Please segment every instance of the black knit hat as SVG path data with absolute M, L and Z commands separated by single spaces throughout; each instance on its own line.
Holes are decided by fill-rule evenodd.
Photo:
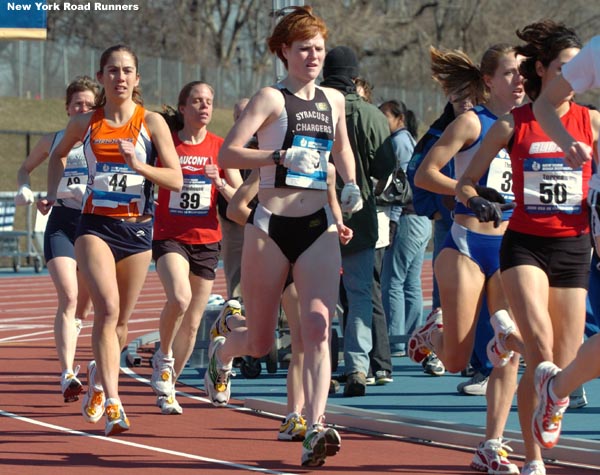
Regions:
M 359 76 L 359 64 L 358 59 L 355 53 L 351 48 L 344 46 L 338 46 L 328 52 L 325 58 L 323 70 L 323 77 L 326 78 L 333 75 L 340 76 L 345 76 L 353 79 Z

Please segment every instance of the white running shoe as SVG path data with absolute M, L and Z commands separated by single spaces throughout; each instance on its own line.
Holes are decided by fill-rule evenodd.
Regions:
M 302 445 L 302 466 L 317 467 L 324 464 L 326 457 L 336 455 L 341 446 L 341 439 L 338 432 L 332 428 L 326 428 L 319 424 L 315 424 L 307 433 L 304 441 Z
M 226 336 L 231 331 L 227 325 L 227 318 L 232 315 L 242 315 L 242 307 L 239 301 L 234 299 L 232 299 L 225 302 L 219 314 L 213 323 L 210 329 L 210 338 L 214 339 L 218 336 Z
M 72 372 L 66 372 L 62 374 L 61 379 L 61 390 L 65 403 L 70 402 L 74 402 L 79 400 L 79 395 L 84 391 L 81 381 L 77 378 L 80 368 L 78 364 Z
M 159 349 L 153 356 L 151 360 L 153 369 L 151 380 L 151 386 L 157 395 L 170 395 L 174 390 L 174 381 L 175 377 L 174 366 L 175 359 L 167 356 Z
M 563 415 L 569 405 L 569 397 L 561 399 L 556 399 L 551 395 L 553 378 L 561 371 L 553 362 L 546 361 L 539 364 L 536 368 L 534 378 L 534 385 L 539 399 L 532 420 L 532 428 L 535 440 L 541 448 L 551 448 L 555 446 L 559 440 Z
M 490 321 L 494 330 L 494 336 L 487 345 L 487 356 L 494 367 L 502 367 L 506 366 L 514 354 L 514 352 L 506 348 L 505 343 L 507 337 L 511 334 L 515 332 L 516 328 L 515 324 L 506 310 L 499 310 L 490 316 Z
M 104 413 L 105 409 L 105 395 L 102 386 L 95 384 L 96 366 L 95 361 L 91 361 L 88 365 L 87 371 L 88 389 L 84 396 L 82 403 L 82 414 L 86 421 L 91 423 L 95 423 L 99 421 Z
M 431 335 L 435 329 L 439 330 L 443 329 L 442 309 L 438 307 L 432 310 L 426 319 L 425 323 L 422 327 L 415 329 L 408 342 L 407 351 L 410 359 L 416 363 L 421 363 L 427 356 L 433 352 L 431 341 Z
M 217 349 L 225 343 L 226 339 L 222 336 L 218 336 L 210 342 L 208 352 L 209 360 L 209 364 L 204 377 L 204 383 L 205 389 L 211 401 L 214 406 L 224 406 L 229 402 L 230 396 L 230 381 L 232 365 L 231 362 L 227 365 L 222 365 L 218 360 L 216 353 Z
M 529 462 L 524 465 L 520 475 L 546 475 L 545 465 L 544 465 L 543 461 L 539 460 L 535 460 L 530 462 Z
M 487 376 L 478 371 L 471 377 L 467 380 L 462 382 L 457 385 L 457 392 L 462 394 L 476 396 L 485 396 L 487 391 L 487 387 L 489 380 L 489 376 Z
M 514 475 L 519 475 L 519 468 L 508 460 L 508 452 L 513 452 L 510 447 L 502 442 L 502 438 L 498 439 L 491 439 L 484 442 L 480 443 L 474 455 L 470 466 L 475 470 L 489 474 L 496 475 L 501 475 L 505 474 Z
M 156 404 L 161 410 L 162 414 L 167 415 L 179 415 L 183 413 L 183 409 L 182 408 L 176 399 L 176 394 L 174 390 L 169 396 L 161 395 L 157 396 Z
M 105 436 L 112 436 L 129 430 L 130 424 L 120 401 L 114 398 L 111 398 L 106 401 L 105 410 L 107 417 L 105 428 Z
M 281 424 L 278 435 L 278 440 L 287 441 L 299 441 L 304 440 L 307 428 L 305 419 L 297 413 L 294 412 L 289 414 Z
M 569 396 L 570 401 L 569 404 L 569 409 L 577 409 L 585 407 L 588 403 L 586 393 L 583 385 L 581 385 L 572 392 Z

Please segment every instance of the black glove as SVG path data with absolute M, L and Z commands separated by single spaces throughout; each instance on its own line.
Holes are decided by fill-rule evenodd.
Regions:
M 492 202 L 480 196 L 470 197 L 466 206 L 472 210 L 480 222 L 494 222 L 494 227 L 499 227 L 502 221 L 502 212 L 506 210 L 512 209 L 516 206 L 514 202 L 501 204 L 500 203 Z
M 478 195 L 484 198 L 489 201 L 503 204 L 506 202 L 504 198 L 496 189 L 488 187 L 483 186 L 475 185 L 475 189 Z

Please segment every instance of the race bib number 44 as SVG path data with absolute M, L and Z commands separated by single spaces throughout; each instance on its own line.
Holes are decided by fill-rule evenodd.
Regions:
M 95 206 L 114 207 L 121 205 L 127 205 L 133 202 L 140 200 L 142 194 L 144 182 L 144 177 L 131 170 L 126 164 L 116 163 L 97 163 L 96 175 L 92 186 L 93 192 L 93 201 Z
M 524 207 L 527 212 L 533 214 L 545 214 L 561 212 L 571 214 L 579 214 L 582 210 L 583 184 L 583 175 L 581 169 L 573 169 L 565 164 L 562 158 L 540 159 L 529 158 L 524 160 Z

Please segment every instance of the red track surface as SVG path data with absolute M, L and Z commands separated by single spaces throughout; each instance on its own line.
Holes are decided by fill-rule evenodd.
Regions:
M 279 421 L 241 410 L 214 408 L 204 398 L 204 392 L 195 388 L 182 388 L 189 396 L 178 397 L 184 409 L 184 416 L 162 416 L 154 405 L 155 399 L 147 383 L 125 374 L 121 375 L 121 396 L 132 426 L 131 431 L 110 439 L 103 436 L 103 420 L 96 425 L 87 424 L 81 416 L 79 403 L 64 404 L 59 393 L 58 365 L 53 344 L 52 329 L 56 300 L 49 276 L 0 278 L 0 473 L 59 475 L 103 474 L 113 470 L 128 474 L 141 468 L 143 475 L 197 473 L 232 475 L 251 472 L 268 473 L 312 473 L 299 465 L 301 444 L 280 442 L 275 439 Z M 468 468 L 472 454 L 462 451 L 417 444 L 401 440 L 341 431 L 342 447 L 340 453 L 315 472 L 354 474 L 474 474 Z M 150 273 L 137 309 L 130 322 L 130 339 L 157 330 L 159 312 L 164 301 L 161 286 L 155 273 Z M 91 321 L 87 321 L 80 336 L 77 360 L 83 367 L 92 357 L 90 345 Z M 586 475 L 593 472 L 570 468 L 548 467 L 548 475 Z M 150 368 L 144 366 L 134 369 L 138 377 L 149 378 Z M 222 275 L 213 292 L 224 294 Z

